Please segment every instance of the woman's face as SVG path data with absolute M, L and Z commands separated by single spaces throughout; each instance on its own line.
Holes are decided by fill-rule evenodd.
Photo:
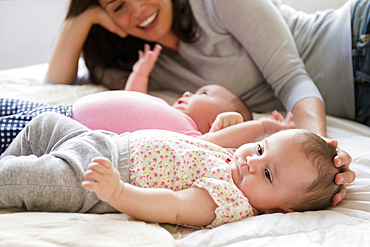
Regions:
M 173 6 L 171 0 L 99 0 L 100 5 L 116 23 L 119 26 L 130 35 L 146 40 L 161 43 L 159 42 L 167 36 L 171 31 L 172 21 L 173 17 L 172 10 Z

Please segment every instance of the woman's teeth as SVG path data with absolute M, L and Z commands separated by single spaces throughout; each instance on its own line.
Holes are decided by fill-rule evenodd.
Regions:
M 138 25 L 138 27 L 143 28 L 145 28 L 149 26 L 156 18 L 158 14 L 158 11 L 157 11 L 154 13 L 145 20 Z

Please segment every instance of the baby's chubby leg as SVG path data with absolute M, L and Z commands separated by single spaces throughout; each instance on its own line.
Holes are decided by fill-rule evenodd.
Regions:
M 100 147 L 104 150 L 115 150 L 110 146 L 105 135 L 95 134 L 90 130 L 72 119 L 53 113 L 45 113 L 35 118 L 30 123 L 17 137 L 9 147 L 0 157 L 0 208 L 19 207 L 25 206 L 27 210 L 36 211 L 54 211 L 87 212 L 99 202 L 95 194 L 82 188 L 83 175 L 92 157 L 99 156 L 106 156 L 112 158 L 108 151 L 100 152 Z

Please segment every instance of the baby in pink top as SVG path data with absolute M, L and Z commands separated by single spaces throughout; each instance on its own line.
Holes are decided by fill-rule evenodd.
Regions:
M 138 92 L 124 91 L 108 91 L 101 93 L 93 94 L 76 101 L 72 109 L 72 117 L 79 122 L 91 129 L 99 129 L 108 130 L 120 134 L 126 132 L 131 132 L 142 129 L 157 129 L 170 130 L 195 137 L 202 136 L 195 123 L 189 116 L 175 109 L 162 99 Z
M 91 129 L 99 129 L 108 130 L 117 133 L 131 132 L 142 129 L 158 129 L 169 130 L 196 137 L 207 133 L 216 131 L 234 124 L 253 119 L 248 108 L 240 98 L 225 88 L 219 85 L 209 85 L 202 87 L 194 94 L 186 92 L 176 101 L 172 107 L 168 103 L 161 99 L 147 94 L 148 77 L 154 65 L 161 50 L 161 46 L 156 46 L 152 52 L 147 44 L 144 51 L 140 51 L 138 60 L 133 67 L 133 71 L 127 81 L 125 90 L 109 91 L 86 96 L 78 100 L 73 105 L 71 117 Z

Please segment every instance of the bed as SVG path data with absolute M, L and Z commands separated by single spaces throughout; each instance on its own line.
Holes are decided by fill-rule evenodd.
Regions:
M 27 212 L 16 208 L 12 209 L 0 210 L 0 246 L 185 246 L 317 246 L 364 246 L 370 244 L 370 128 L 348 120 L 328 116 L 328 137 L 339 141 L 340 147 L 350 153 L 353 159 L 351 167 L 356 173 L 357 177 L 354 183 L 347 185 L 348 190 L 346 198 L 336 207 L 314 212 L 263 215 L 249 218 L 244 220 L 209 230 L 194 230 L 167 224 L 156 224 L 140 221 L 124 214 L 105 214 L 101 215 L 70 213 L 45 213 Z M 54 105 L 61 104 L 70 104 L 84 95 L 108 90 L 102 86 L 90 85 L 75 86 L 43 84 L 43 78 L 47 69 L 47 63 L 37 65 L 0 71 L 0 97 L 9 97 L 30 100 Z M 162 97 L 170 102 L 177 96 L 167 92 L 153 92 L 154 95 Z M 255 114 L 256 119 L 266 114 Z M 79 72 L 84 73 L 83 69 Z

